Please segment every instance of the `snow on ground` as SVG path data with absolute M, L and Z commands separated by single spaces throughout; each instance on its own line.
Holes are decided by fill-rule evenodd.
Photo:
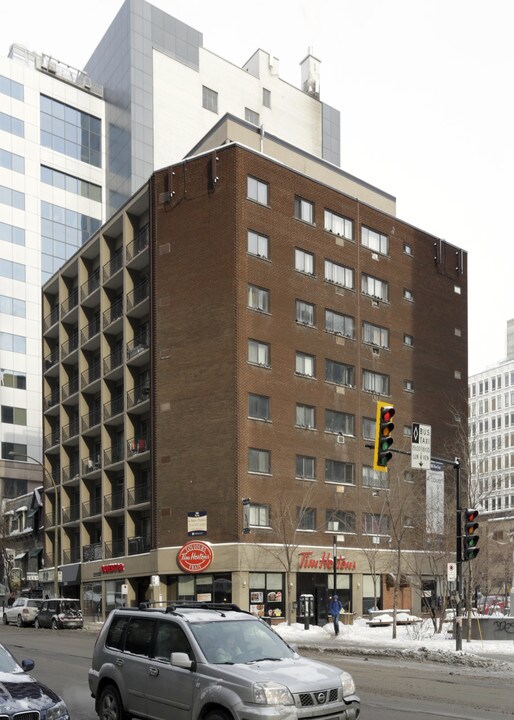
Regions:
M 422 651 L 433 651 L 442 653 L 455 652 L 456 640 L 451 634 L 452 623 L 445 623 L 442 633 L 436 634 L 431 620 L 424 620 L 397 626 L 397 639 L 392 639 L 392 625 L 369 626 L 366 619 L 356 618 L 353 625 L 339 625 L 340 631 L 336 637 L 331 623 L 324 626 L 312 626 L 306 631 L 303 624 L 293 624 L 289 627 L 285 622 L 273 628 L 290 644 L 315 646 L 333 649 L 351 646 L 363 649 L 388 649 Z M 511 641 L 489 641 L 473 640 L 467 642 L 464 632 L 462 640 L 462 652 L 477 655 L 504 655 L 506 663 L 514 661 L 514 633 Z

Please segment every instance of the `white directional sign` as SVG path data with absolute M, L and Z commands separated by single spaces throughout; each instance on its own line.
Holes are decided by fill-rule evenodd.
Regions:
M 411 461 L 411 469 L 430 469 L 431 461 L 431 426 L 418 423 L 412 423 Z
M 456 581 L 457 573 L 457 568 L 456 563 L 448 563 L 447 566 L 447 581 L 452 582 Z

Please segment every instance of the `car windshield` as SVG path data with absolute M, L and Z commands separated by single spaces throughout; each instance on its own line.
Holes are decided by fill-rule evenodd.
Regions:
M 0 645 L 0 672 L 23 672 L 23 669 L 19 665 L 14 658 L 4 647 Z
M 243 620 L 232 620 L 228 621 L 216 621 L 192 623 L 191 629 L 209 663 L 219 664 L 253 663 L 263 660 L 277 661 L 293 658 L 296 654 L 286 643 L 263 622 Z

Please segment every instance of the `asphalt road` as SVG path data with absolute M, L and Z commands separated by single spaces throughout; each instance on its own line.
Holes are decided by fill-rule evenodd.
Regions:
M 512 719 L 514 712 L 513 671 L 492 671 L 395 659 L 342 657 L 328 652 L 302 651 L 302 654 L 331 663 L 349 671 L 354 677 L 361 700 L 361 720 L 458 720 L 501 720 Z M 0 639 L 19 660 L 29 657 L 35 660 L 36 664 L 33 674 L 61 694 L 68 706 L 73 720 L 95 720 L 94 704 L 88 689 L 87 676 L 96 635 L 86 631 L 58 631 L 0 626 Z

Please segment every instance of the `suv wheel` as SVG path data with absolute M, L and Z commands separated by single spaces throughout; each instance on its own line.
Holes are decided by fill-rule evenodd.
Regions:
M 231 720 L 231 716 L 226 713 L 224 712 L 226 711 L 216 709 L 208 713 L 205 719 L 206 720 Z
M 36 629 L 40 629 L 41 627 L 41 626 L 37 617 L 36 617 L 34 621 L 34 626 Z
M 60 628 L 59 627 L 58 622 L 56 618 L 53 618 L 52 621 L 51 626 L 52 630 L 56 630 Z
M 22 618 L 20 614 L 18 614 L 17 619 L 17 623 L 16 623 L 18 627 L 22 627 L 23 625 L 23 623 Z
M 8 621 L 7 616 L 4 610 L 3 617 L 3 623 L 4 625 L 8 625 Z
M 128 716 L 125 711 L 123 705 L 118 689 L 113 685 L 106 685 L 103 689 L 100 695 L 98 703 L 98 712 L 99 720 L 126 720 Z

